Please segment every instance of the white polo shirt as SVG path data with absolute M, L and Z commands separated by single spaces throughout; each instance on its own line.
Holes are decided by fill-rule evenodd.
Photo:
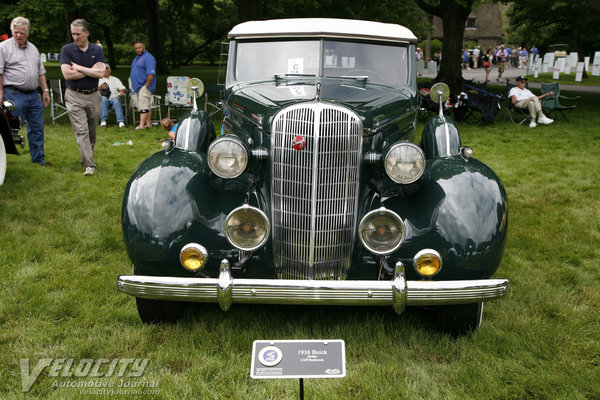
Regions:
M 511 89 L 509 93 L 509 97 L 515 96 L 517 102 L 524 100 L 526 100 L 532 97 L 536 97 L 529 89 L 525 88 L 522 89 L 516 86 L 512 88 Z

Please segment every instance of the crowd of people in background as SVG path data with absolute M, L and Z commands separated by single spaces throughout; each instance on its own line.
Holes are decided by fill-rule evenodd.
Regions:
M 534 44 L 529 50 L 524 46 L 506 46 L 503 44 L 487 49 L 483 55 L 480 46 L 477 46 L 471 50 L 464 48 L 462 55 L 461 65 L 463 69 L 482 68 L 486 69 L 486 82 L 489 82 L 489 72 L 494 67 L 498 67 L 498 76 L 496 79 L 499 83 L 502 79 L 502 74 L 506 68 L 526 68 L 530 53 L 534 55 L 534 61 L 538 54 L 538 50 Z
M 494 47 L 490 47 L 483 51 L 480 46 L 476 46 L 472 49 L 463 48 L 461 58 L 461 69 L 474 69 L 483 68 L 486 72 L 486 83 L 489 82 L 490 71 L 496 67 L 498 71 L 497 82 L 502 81 L 502 76 L 506 68 L 526 68 L 530 53 L 534 56 L 534 61 L 538 54 L 538 50 L 535 45 L 528 49 L 524 46 L 506 46 L 502 44 Z M 421 48 L 417 46 L 415 55 L 416 61 L 436 62 L 438 69 L 442 58 L 442 48 L 435 52 L 432 57 L 426 60 Z
M 118 126 L 123 129 L 126 123 L 123 113 L 121 99 L 125 94 L 126 88 L 118 78 L 111 76 L 111 69 L 104 56 L 101 41 L 90 42 L 89 37 L 88 22 L 83 19 L 76 19 L 70 23 L 70 30 L 73 41 L 63 46 L 60 55 L 61 72 L 66 82 L 65 103 L 80 155 L 80 160 L 85 176 L 95 175 L 97 168 L 94 159 L 94 151 L 97 134 L 97 126 L 107 127 L 109 106 L 114 109 Z M 5 99 L 13 102 L 15 106 L 13 113 L 27 124 L 27 135 L 32 162 L 48 168 L 54 166 L 45 160 L 43 108 L 50 104 L 49 88 L 46 79 L 46 71 L 42 63 L 39 51 L 28 39 L 30 30 L 30 21 L 23 17 L 16 17 L 11 22 L 11 39 L 6 38 L 0 45 L 0 103 Z M 140 125 L 136 126 L 136 130 L 152 128 L 151 111 L 151 100 L 156 87 L 156 60 L 147 50 L 143 42 L 137 39 L 133 44 L 134 57 L 131 66 L 131 82 L 132 96 L 140 114 Z M 174 137 L 174 133 L 170 131 L 170 137 Z M 173 123 L 167 131 L 174 127 Z

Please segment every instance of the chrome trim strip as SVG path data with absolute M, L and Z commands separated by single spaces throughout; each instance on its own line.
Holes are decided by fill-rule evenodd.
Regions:
M 233 303 L 292 304 L 305 305 L 371 305 L 378 306 L 391 305 L 399 313 L 403 311 L 404 306 L 424 306 L 472 303 L 493 300 L 507 295 L 510 290 L 510 282 L 506 279 L 493 279 L 450 281 L 405 281 L 402 269 L 397 265 L 395 278 L 390 281 L 338 281 L 247 279 L 232 279 L 228 268 L 223 269 L 220 278 L 189 278 L 131 275 L 118 276 L 117 285 L 119 291 L 136 297 L 174 301 L 203 302 L 218 302 L 225 311 Z

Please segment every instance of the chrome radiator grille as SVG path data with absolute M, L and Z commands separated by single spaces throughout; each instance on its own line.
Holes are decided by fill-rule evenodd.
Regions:
M 351 260 L 356 228 L 357 203 L 362 136 L 362 123 L 355 114 L 344 108 L 322 103 L 312 103 L 289 107 L 276 115 L 273 124 L 271 151 L 273 181 L 272 194 L 272 235 L 275 266 L 279 279 L 344 279 Z M 294 143 L 305 141 L 305 147 L 300 150 L 294 148 Z

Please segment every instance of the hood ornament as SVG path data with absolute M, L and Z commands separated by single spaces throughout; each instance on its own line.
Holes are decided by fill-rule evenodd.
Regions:
M 316 98 L 314 98 L 318 101 L 321 101 L 321 98 L 322 86 L 320 82 L 317 82 L 316 85 Z

